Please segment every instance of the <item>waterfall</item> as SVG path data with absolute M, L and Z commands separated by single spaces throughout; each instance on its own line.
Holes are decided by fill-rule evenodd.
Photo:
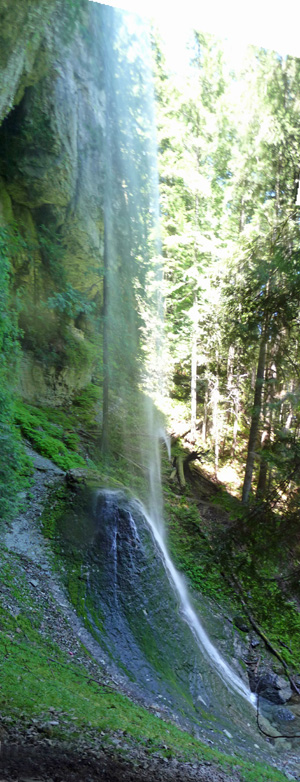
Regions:
M 108 523 L 109 497 L 113 496 L 109 553 L 112 569 L 112 591 L 114 603 L 119 602 L 118 587 L 131 579 L 123 571 L 126 557 L 134 574 L 143 583 L 147 543 L 142 543 L 134 519 L 135 512 L 146 521 L 159 552 L 169 582 L 180 606 L 181 619 L 187 625 L 207 663 L 214 669 L 226 687 L 251 703 L 256 700 L 246 685 L 221 656 L 208 637 L 193 607 L 184 582 L 171 561 L 164 533 L 159 444 L 163 430 L 162 420 L 153 401 L 163 392 L 162 314 L 157 161 L 154 127 L 154 108 L 150 48 L 146 27 L 136 16 L 102 6 L 106 115 L 105 154 L 105 224 L 104 345 L 103 453 L 108 466 L 110 451 L 114 454 L 113 467 L 142 501 L 133 502 L 130 509 L 116 511 L 117 495 L 100 495 L 101 525 Z M 148 663 L 139 657 L 137 637 L 143 642 L 136 625 L 136 616 L 129 600 L 117 625 L 114 617 L 106 615 L 112 636 L 116 638 L 116 649 L 123 649 L 123 664 L 129 665 L 133 656 L 146 682 L 150 677 Z M 132 564 L 136 553 L 140 566 Z M 149 628 L 148 619 L 143 631 L 144 637 Z M 145 604 L 143 608 L 144 618 L 149 614 Z M 199 699 L 206 703 L 204 690 Z M 153 604 L 152 591 L 148 600 Z M 153 653 L 158 666 L 156 649 Z M 156 594 L 158 605 L 161 596 Z
M 164 535 L 161 533 L 160 529 L 150 516 L 143 510 L 146 518 L 163 558 L 164 564 L 170 580 L 179 596 L 183 616 L 194 634 L 202 652 L 213 666 L 225 684 L 230 689 L 235 691 L 248 701 L 254 705 L 256 704 L 256 697 L 239 677 L 226 662 L 211 642 L 200 621 L 193 607 L 184 581 L 180 574 L 176 569 L 170 557 Z

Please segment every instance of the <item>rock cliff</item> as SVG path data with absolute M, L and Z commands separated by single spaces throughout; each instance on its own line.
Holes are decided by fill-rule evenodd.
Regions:
M 0 230 L 5 231 L 12 268 L 12 293 L 20 302 L 20 322 L 23 352 L 20 381 L 22 395 L 29 401 L 56 405 L 63 403 L 92 378 L 96 359 L 96 335 L 102 308 L 103 206 L 103 146 L 105 101 L 101 44 L 101 5 L 83 0 L 14 0 L 0 0 L 1 55 L 0 62 Z

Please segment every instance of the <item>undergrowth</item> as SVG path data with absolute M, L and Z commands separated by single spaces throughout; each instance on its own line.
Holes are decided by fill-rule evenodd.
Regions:
M 165 511 L 169 545 L 175 564 L 188 578 L 193 588 L 224 605 L 232 613 L 245 614 L 238 592 L 234 586 L 233 577 L 238 581 L 246 604 L 250 613 L 285 661 L 292 669 L 297 670 L 300 664 L 300 623 L 299 602 L 284 580 L 280 582 L 285 550 L 280 540 L 278 519 L 271 520 L 266 517 L 252 522 L 245 517 L 245 512 L 238 500 L 224 492 L 211 500 L 210 516 L 216 518 L 209 524 L 200 514 L 195 496 L 189 486 L 184 493 L 179 493 L 178 485 L 165 482 Z M 222 525 L 217 521 L 218 505 L 228 512 L 228 522 Z
M 201 518 L 197 507 L 189 497 L 175 497 L 168 493 L 165 503 L 165 513 L 169 547 L 176 566 L 188 576 L 194 588 L 211 597 L 220 598 L 220 592 L 228 594 L 229 590 L 222 582 L 218 563 L 215 559 L 212 547 L 201 533 Z
M 67 410 L 32 406 L 21 401 L 16 402 L 15 411 L 15 420 L 22 434 L 40 454 L 50 459 L 62 469 L 66 471 L 73 468 L 95 467 L 93 460 L 89 458 L 86 447 L 82 440 L 81 433 L 83 425 L 87 431 L 92 424 L 93 415 L 91 410 L 95 407 L 96 392 L 92 386 L 91 390 L 87 389 L 75 399 L 73 407 Z
M 24 452 L 19 434 L 14 421 L 14 393 L 19 374 L 20 347 L 19 342 L 20 332 L 18 326 L 18 315 L 19 301 L 13 301 L 12 294 L 12 262 L 24 249 L 24 243 L 15 225 L 10 230 L 0 225 L 0 519 L 9 520 L 18 509 L 19 493 L 27 486 L 30 473 L 30 464 Z

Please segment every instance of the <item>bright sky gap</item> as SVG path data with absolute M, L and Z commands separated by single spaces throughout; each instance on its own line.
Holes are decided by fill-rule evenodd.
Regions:
M 283 56 L 288 54 L 300 58 L 300 39 L 297 21 L 299 14 L 299 7 L 295 0 L 286 0 L 283 7 L 281 3 L 276 4 L 270 0 L 254 0 L 249 4 L 244 4 L 237 0 L 229 0 L 225 3 L 218 0 L 207 3 L 188 0 L 177 6 L 170 2 L 161 0 L 154 0 L 150 3 L 145 0 L 111 0 L 108 5 L 121 8 L 155 20 L 161 30 L 166 43 L 167 53 L 171 67 L 178 65 L 178 60 L 184 59 L 183 50 L 192 28 L 215 34 L 219 37 L 228 39 L 228 50 L 233 63 L 239 64 L 246 46 L 250 44 L 278 51 Z M 101 0 L 89 0 L 94 3 Z

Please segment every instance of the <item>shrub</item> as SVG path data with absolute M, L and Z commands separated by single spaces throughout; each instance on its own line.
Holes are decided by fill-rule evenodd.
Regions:
M 17 311 L 13 308 L 11 300 L 11 260 L 23 245 L 23 241 L 14 226 L 9 229 L 0 226 L 0 518 L 9 519 L 16 510 L 18 502 L 18 492 L 24 485 L 25 476 L 29 468 L 28 460 L 25 456 L 17 430 L 14 424 L 14 414 L 13 390 L 18 374 L 19 345 L 18 336 L 19 338 Z

